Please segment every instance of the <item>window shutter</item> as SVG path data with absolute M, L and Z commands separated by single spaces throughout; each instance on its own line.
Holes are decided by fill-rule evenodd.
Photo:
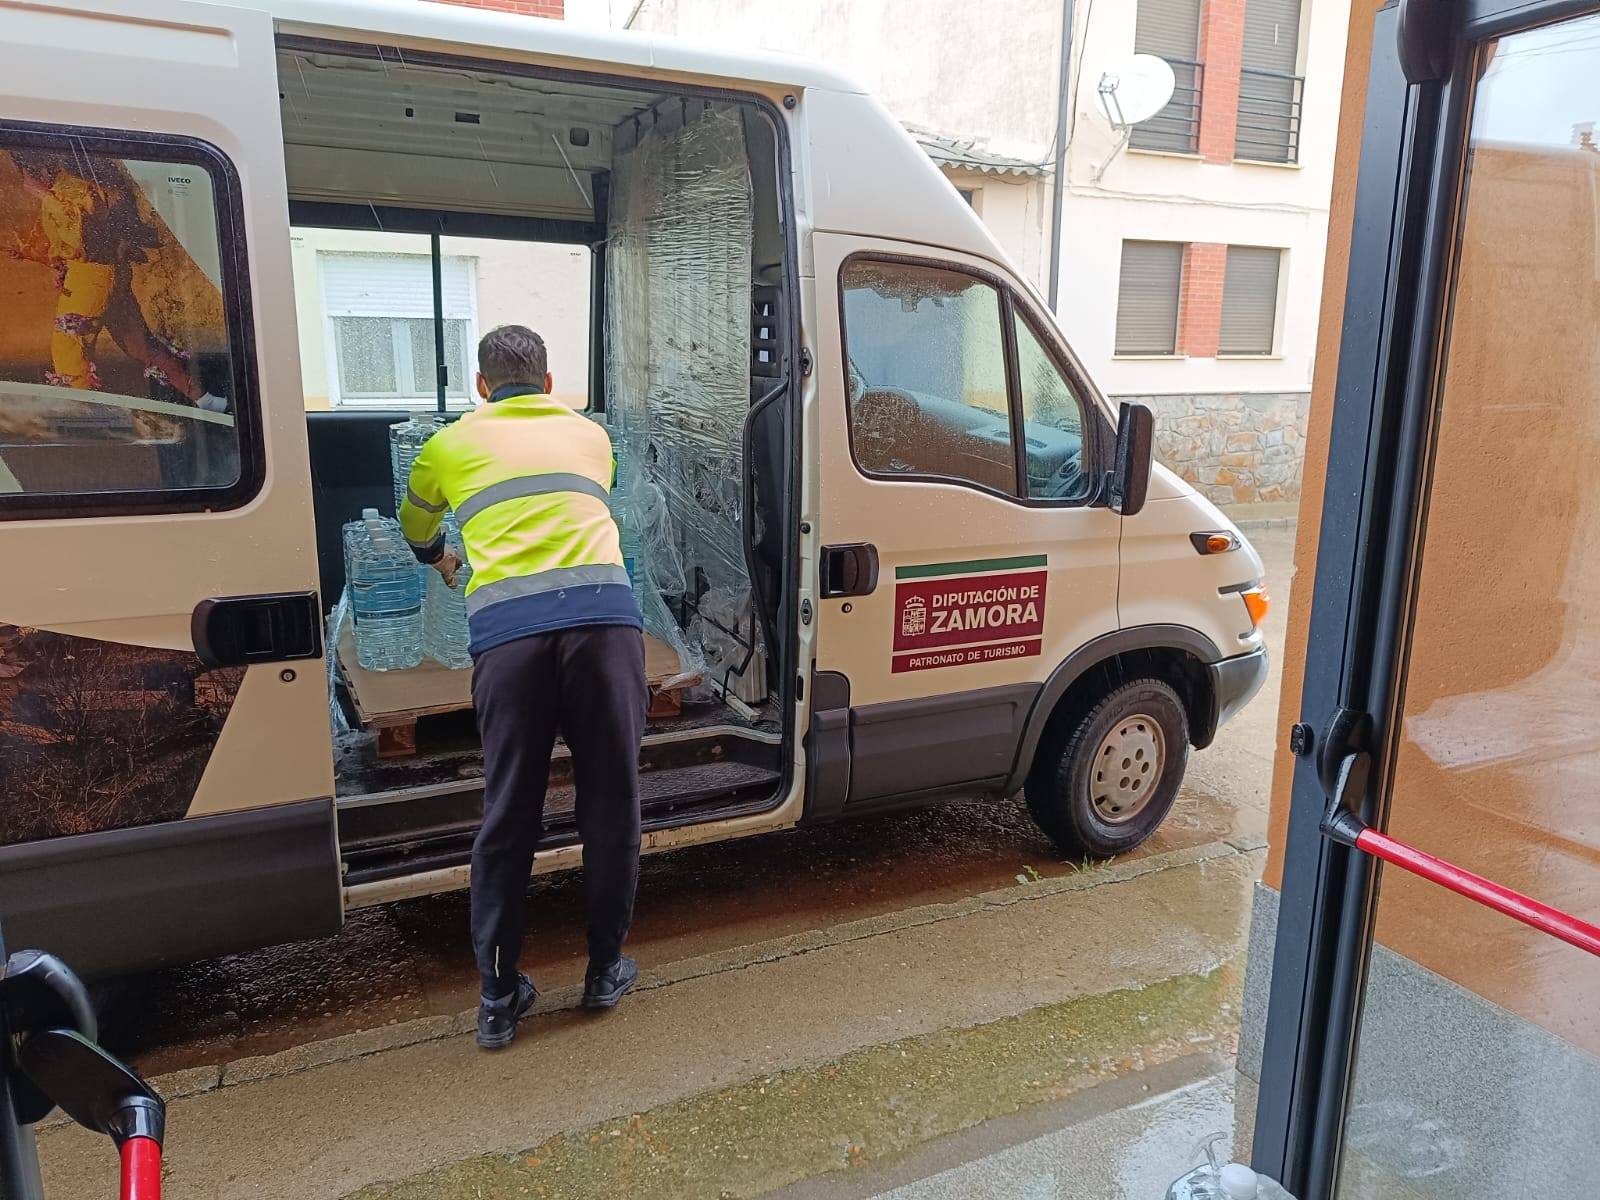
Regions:
M 1225 354 L 1269 354 L 1273 351 L 1277 316 L 1279 276 L 1283 251 L 1270 247 L 1229 246 L 1227 255 L 1219 343 L 1219 352 Z
M 1197 59 L 1198 53 L 1201 0 L 1138 0 L 1134 52 L 1153 54 L 1164 58 Z
M 1179 297 L 1184 247 L 1182 243 L 1135 241 L 1124 241 L 1122 246 L 1115 342 L 1115 351 L 1120 354 L 1172 354 L 1176 353 Z
M 1298 151 L 1301 92 L 1297 72 L 1302 0 L 1247 0 L 1242 53 L 1240 92 L 1236 130 L 1236 156 L 1274 162 L 1296 162 Z
M 1298 64 L 1298 50 L 1300 31 L 1301 0 L 1247 0 L 1242 55 L 1242 67 L 1276 71 L 1292 75 Z
M 372 253 L 325 253 L 322 257 L 324 295 L 328 316 L 378 316 L 433 319 L 432 263 L 427 255 Z M 441 260 L 443 306 L 445 319 L 470 319 L 472 308 L 472 285 L 469 259 L 461 257 L 446 257 Z
M 1175 88 L 1172 100 L 1154 117 L 1134 127 L 1130 136 L 1130 145 L 1141 148 L 1187 153 L 1197 148 L 1201 69 L 1193 64 L 1198 55 L 1201 0 L 1139 0 L 1136 17 L 1135 52 L 1157 55 L 1168 61 L 1174 72 Z

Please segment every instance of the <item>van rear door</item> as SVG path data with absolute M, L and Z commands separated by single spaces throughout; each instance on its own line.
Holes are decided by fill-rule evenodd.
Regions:
M 304 422 L 300 394 L 272 23 L 266 13 L 172 0 L 85 0 L 58 6 L 0 0 L 0 560 L 7 564 L 0 594 L 0 900 L 11 944 L 42 943 L 85 969 L 110 969 L 336 928 L 340 911 L 331 801 L 332 768 Z

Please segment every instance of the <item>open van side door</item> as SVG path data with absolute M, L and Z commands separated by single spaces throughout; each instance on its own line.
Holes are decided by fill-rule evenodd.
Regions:
M 160 960 L 178 938 L 191 956 L 335 929 L 340 919 L 330 737 L 305 432 L 299 381 L 272 20 L 266 13 L 176 0 L 81 0 L 59 5 L 0 0 L 0 562 L 0 899 L 13 945 L 42 944 L 85 970 L 112 970 Z

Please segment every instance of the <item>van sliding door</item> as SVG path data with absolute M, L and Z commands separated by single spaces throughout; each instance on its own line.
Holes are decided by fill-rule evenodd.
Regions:
M 0 262 L 0 555 L 10 565 L 0 597 L 0 904 L 10 945 L 42 944 L 86 971 L 118 969 L 335 929 L 341 916 L 331 811 L 332 772 L 303 412 L 301 408 L 272 22 L 265 13 L 171 0 L 87 0 L 54 8 L 0 1 L 0 245 L 15 249 Z

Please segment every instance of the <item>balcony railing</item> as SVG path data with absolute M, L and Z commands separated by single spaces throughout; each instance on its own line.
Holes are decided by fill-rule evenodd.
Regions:
M 1129 144 L 1142 149 L 1193 154 L 1198 148 L 1203 80 L 1203 65 L 1198 61 L 1168 57 L 1164 60 L 1172 67 L 1176 81 L 1173 97 L 1166 106 L 1152 118 L 1133 127 Z
M 1241 74 L 1235 153 L 1235 158 L 1282 163 L 1297 163 L 1301 123 L 1303 76 L 1263 69 L 1243 68 Z

